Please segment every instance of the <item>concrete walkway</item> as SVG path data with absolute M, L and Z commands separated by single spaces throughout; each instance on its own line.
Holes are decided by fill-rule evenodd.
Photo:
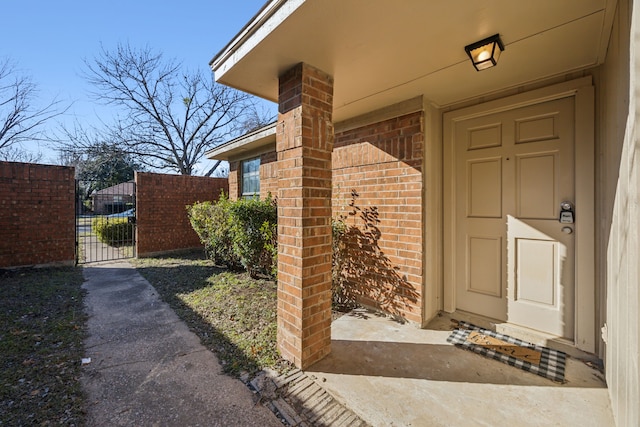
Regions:
M 100 241 L 96 234 L 87 234 L 79 237 L 80 253 L 79 263 L 83 264 L 99 262 L 116 261 L 122 261 L 133 257 L 133 247 L 131 246 L 120 248 L 108 245 Z
M 264 404 L 277 410 L 291 426 L 523 426 L 614 426 L 606 385 L 601 374 L 575 355 L 568 360 L 565 384 L 560 384 L 457 348 L 445 341 L 451 330 L 451 319 L 443 315 L 424 330 L 361 310 L 356 310 L 332 323 L 332 354 L 303 372 L 297 371 L 278 377 L 259 377 L 252 381 Z M 87 426 L 282 426 L 280 420 L 262 404 L 254 404 L 256 396 L 241 382 L 223 374 L 215 356 L 200 344 L 199 340 L 164 302 L 160 301 L 151 285 L 127 262 L 92 264 L 84 268 L 89 335 L 85 343 L 86 354 L 91 360 L 84 368 L 82 382 L 89 401 Z
M 88 397 L 88 426 L 282 426 L 275 415 L 263 406 L 255 404 L 252 392 L 242 383 L 224 374 L 215 356 L 200 344 L 199 340 L 164 302 L 160 301 L 153 287 L 127 262 L 93 264 L 84 268 L 85 282 L 82 287 L 87 291 L 85 302 L 88 315 L 88 337 L 85 342 L 85 357 L 92 360 L 83 367 L 82 385 Z

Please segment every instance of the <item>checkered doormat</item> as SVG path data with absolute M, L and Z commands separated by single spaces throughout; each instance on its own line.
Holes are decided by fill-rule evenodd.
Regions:
M 564 382 L 566 354 L 563 352 L 536 345 L 502 334 L 481 328 L 466 322 L 460 322 L 458 326 L 446 340 L 457 346 L 521 369 L 558 382 Z

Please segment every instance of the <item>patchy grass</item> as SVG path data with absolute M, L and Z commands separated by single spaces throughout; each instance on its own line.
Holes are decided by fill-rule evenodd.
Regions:
M 193 253 L 181 257 L 137 259 L 132 261 L 139 271 L 155 288 L 161 296 L 200 338 L 204 345 L 215 352 L 221 363 L 225 372 L 235 376 L 252 375 L 263 368 L 268 367 L 282 372 L 290 368 L 289 364 L 281 358 L 277 350 L 276 339 L 277 287 L 275 281 L 251 279 L 247 273 L 235 273 L 217 267 L 209 260 L 203 259 L 203 255 Z
M 0 425 L 14 426 L 27 425 L 84 425 L 84 400 L 79 379 L 84 337 L 86 332 L 81 287 L 83 280 L 81 268 L 63 268 L 25 269 L 10 271 L 0 270 Z

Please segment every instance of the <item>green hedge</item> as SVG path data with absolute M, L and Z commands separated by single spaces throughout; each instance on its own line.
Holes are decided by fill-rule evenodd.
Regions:
M 134 238 L 134 228 L 132 224 L 130 224 L 128 218 L 115 218 L 97 217 L 92 220 L 92 229 L 103 243 L 113 246 L 120 246 L 133 243 Z
M 231 201 L 224 193 L 217 202 L 208 202 L 196 203 L 187 207 L 189 218 L 193 228 L 199 236 L 209 257 L 217 263 L 225 265 L 230 268 L 244 267 L 253 278 L 261 274 L 275 278 L 277 270 L 277 214 L 276 203 L 270 196 L 265 199 L 254 198 Z
M 233 250 L 233 242 L 231 233 L 230 202 L 227 196 L 223 193 L 218 202 L 214 203 L 208 201 L 187 206 L 188 214 L 192 227 L 196 232 L 204 246 L 208 257 L 218 264 L 224 265 L 233 270 L 240 268 L 242 265 L 239 258 Z

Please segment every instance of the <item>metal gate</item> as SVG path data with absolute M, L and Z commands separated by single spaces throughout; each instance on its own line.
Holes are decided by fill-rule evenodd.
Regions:
M 91 181 L 76 180 L 76 260 L 78 264 L 133 258 L 136 254 L 135 238 L 136 230 L 136 213 L 135 205 L 136 197 L 136 183 L 131 181 L 107 187 Z

